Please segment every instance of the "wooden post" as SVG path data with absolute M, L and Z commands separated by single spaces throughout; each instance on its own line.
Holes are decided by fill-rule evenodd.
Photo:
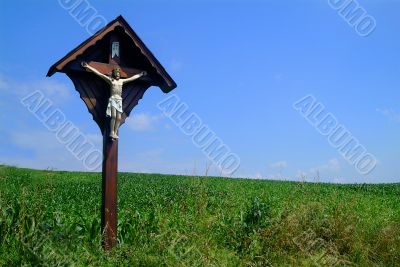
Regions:
M 102 181 L 103 185 L 102 200 L 102 223 L 103 243 L 104 250 L 111 250 L 117 243 L 117 182 L 118 160 L 118 140 L 114 140 L 109 136 L 110 132 L 110 119 L 107 117 L 103 137 L 103 164 Z M 118 55 L 112 56 L 113 43 L 118 41 L 117 37 L 113 34 L 110 35 L 110 44 L 109 63 L 115 65 L 115 67 L 120 64 L 119 46 L 118 48 Z
M 117 243 L 117 181 L 118 159 L 118 140 L 114 140 L 109 137 L 110 132 L 109 127 L 105 127 L 103 135 L 103 158 L 102 181 L 102 205 L 101 216 L 103 240 L 103 246 L 105 250 L 111 250 Z

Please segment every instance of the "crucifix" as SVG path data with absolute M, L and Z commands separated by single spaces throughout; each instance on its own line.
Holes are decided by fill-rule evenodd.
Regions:
M 123 111 L 122 108 L 122 92 L 124 83 L 132 82 L 138 79 L 147 74 L 145 71 L 125 79 L 121 79 L 121 69 L 123 69 L 125 73 L 133 72 L 133 70 L 123 68 L 120 66 L 119 53 L 119 42 L 115 41 L 117 38 L 111 38 L 110 61 L 108 65 L 103 64 L 103 67 L 107 69 L 112 68 L 111 77 L 107 76 L 108 70 L 106 74 L 91 66 L 83 60 L 81 64 L 85 69 L 89 70 L 108 83 L 110 87 L 110 96 L 107 107 L 106 115 L 111 118 L 109 130 L 109 137 L 113 139 L 118 139 L 118 131 L 121 121 Z M 97 63 L 98 62 L 92 62 L 92 64 Z
M 117 244 L 117 183 L 118 161 L 118 132 L 119 128 L 150 86 L 156 86 L 161 88 L 166 94 L 175 88 L 176 84 L 159 62 L 136 34 L 123 17 L 119 16 L 52 66 L 46 76 L 51 76 L 56 72 L 62 72 L 68 75 L 99 127 L 103 136 L 102 196 L 101 220 L 102 222 L 103 246 L 107 251 Z

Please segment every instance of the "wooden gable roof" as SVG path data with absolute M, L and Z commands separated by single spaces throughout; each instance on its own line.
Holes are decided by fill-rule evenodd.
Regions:
M 82 55 L 97 43 L 107 36 L 110 33 L 114 31 L 118 28 L 123 30 L 126 35 L 134 44 L 139 50 L 141 54 L 150 64 L 154 71 L 150 71 L 156 76 L 154 80 L 157 82 L 151 85 L 159 86 L 163 92 L 167 93 L 174 89 L 177 85 L 161 64 L 134 31 L 122 16 L 120 15 L 92 36 L 70 52 L 52 66 L 50 68 L 47 74 L 48 77 L 52 76 L 55 72 L 62 72 L 68 74 L 71 70 L 70 66 L 72 62 Z

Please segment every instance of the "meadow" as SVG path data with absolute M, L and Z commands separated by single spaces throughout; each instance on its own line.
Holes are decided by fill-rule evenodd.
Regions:
M 341 185 L 207 177 L 192 177 L 152 174 L 119 173 L 119 194 L 118 247 L 106 253 L 102 250 L 100 224 L 101 174 L 34 170 L 0 166 L 0 266 L 319 266 L 400 266 L 400 184 L 372 185 Z

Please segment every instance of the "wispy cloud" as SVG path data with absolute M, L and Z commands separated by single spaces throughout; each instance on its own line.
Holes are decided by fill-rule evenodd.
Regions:
M 57 103 L 62 103 L 66 100 L 71 96 L 71 89 L 66 86 L 66 85 L 55 80 L 46 79 L 32 80 L 16 80 L 12 79 L 1 73 L 0 74 L 0 93 L 3 95 L 13 95 L 19 98 L 23 97 L 33 92 L 38 90 L 48 97 L 53 101 Z
M 129 128 L 135 131 L 140 131 L 145 132 L 150 131 L 154 131 L 157 127 L 159 123 L 162 118 L 162 115 L 152 115 L 145 113 L 139 113 L 137 114 L 131 114 L 131 115 L 127 120 L 127 124 Z
M 333 158 L 326 163 L 321 165 L 310 168 L 308 171 L 300 170 L 297 171 L 296 177 L 301 180 L 307 180 L 307 181 L 313 178 L 315 178 L 319 179 L 323 177 L 327 180 L 329 174 L 330 175 L 337 174 L 341 169 L 340 163 L 339 163 L 338 159 L 334 158 Z
M 397 112 L 392 109 L 385 108 L 383 109 L 377 108 L 376 111 L 387 117 L 391 120 L 395 122 L 396 123 L 400 123 L 400 113 Z
M 320 172 L 336 172 L 340 171 L 341 168 L 338 160 L 336 159 L 332 159 L 327 162 L 327 163 L 310 169 L 310 172 L 315 173 L 319 171 Z
M 285 169 L 289 166 L 288 165 L 287 161 L 283 160 L 282 161 L 278 161 L 270 164 L 269 167 L 273 173 L 271 173 L 267 175 L 267 179 L 280 180 L 285 180 L 283 173 L 284 169 Z
M 8 133 L 9 139 L 9 143 L 13 145 L 14 148 L 18 150 L 18 156 L 14 156 L 13 153 L 9 154 L 4 153 L 0 154 L 0 163 L 25 167 L 39 169 L 70 170 L 77 170 L 84 171 L 86 170 L 80 161 L 67 151 L 63 145 L 58 141 L 53 133 L 46 130 L 32 130 L 28 132 L 16 132 L 16 131 Z
M 16 145 L 24 149 L 32 150 L 36 154 L 42 151 L 53 151 L 63 148 L 61 144 L 57 141 L 52 132 L 44 130 L 33 130 L 28 132 L 14 132 L 10 134 L 10 141 Z

